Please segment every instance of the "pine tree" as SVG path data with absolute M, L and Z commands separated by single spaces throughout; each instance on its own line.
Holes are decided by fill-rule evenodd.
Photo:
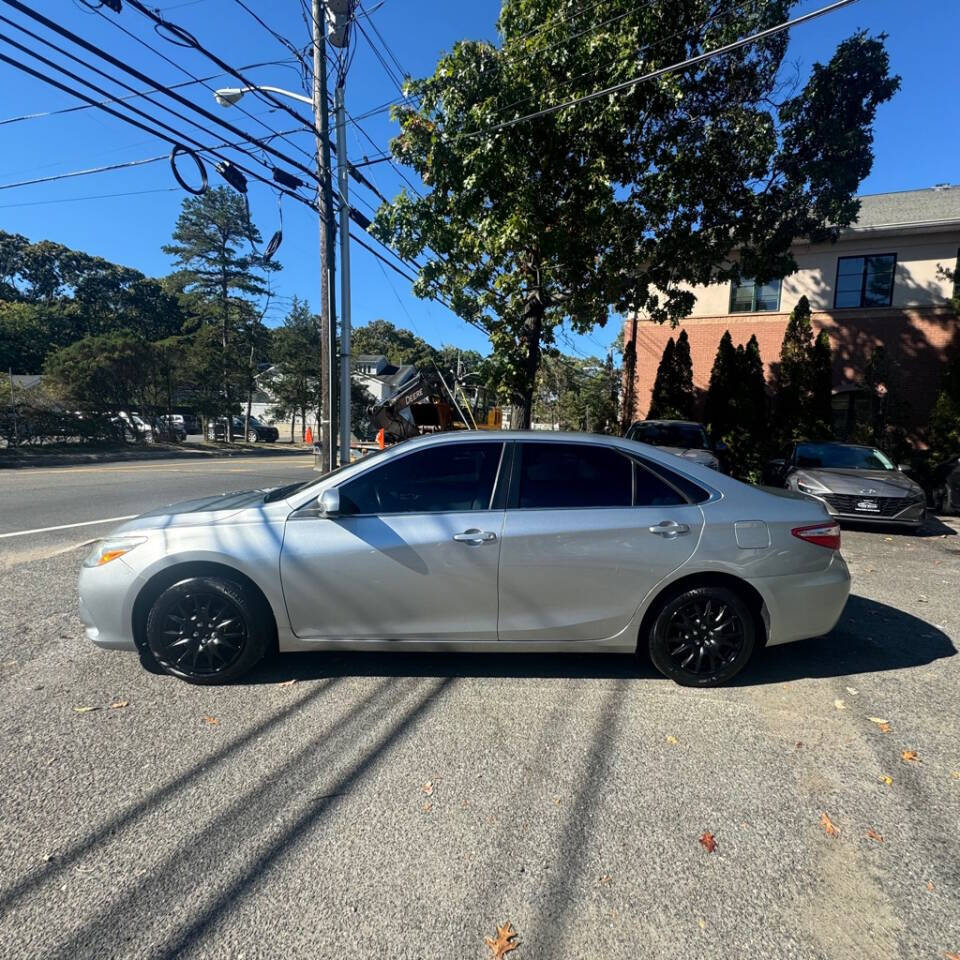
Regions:
M 651 401 L 646 415 L 647 419 L 658 419 L 669 415 L 670 388 L 676 348 L 676 344 L 672 336 L 665 346 L 657 371 L 651 396 Z
M 679 419 L 692 419 L 695 411 L 695 394 L 693 384 L 693 368 L 688 335 L 686 330 L 682 330 L 677 340 L 674 359 L 676 372 L 673 401 Z
M 811 439 L 828 439 L 833 435 L 832 422 L 833 418 L 832 403 L 832 350 L 829 337 L 825 330 L 818 334 L 812 349 L 809 378 L 809 431 Z
M 736 416 L 734 406 L 734 393 L 737 376 L 737 355 L 728 329 L 721 338 L 711 372 L 705 407 L 705 418 L 713 436 L 720 438 L 725 436 L 736 422 Z

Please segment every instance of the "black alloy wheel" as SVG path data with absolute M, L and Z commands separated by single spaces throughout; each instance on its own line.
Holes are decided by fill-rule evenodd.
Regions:
M 655 666 L 665 675 L 681 685 L 694 686 L 714 686 L 726 682 L 742 669 L 752 654 L 756 641 L 756 626 L 753 614 L 738 594 L 728 588 L 711 586 L 689 588 L 668 598 L 661 606 L 650 634 L 650 655 Z
M 229 580 L 210 577 L 198 577 L 180 581 L 163 592 L 151 608 L 147 621 L 147 640 L 150 653 L 164 672 L 196 684 L 215 684 L 233 679 L 245 672 L 264 656 L 271 633 L 269 617 L 265 613 L 262 603 L 240 584 Z

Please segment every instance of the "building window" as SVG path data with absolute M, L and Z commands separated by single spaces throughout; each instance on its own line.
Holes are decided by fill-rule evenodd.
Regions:
M 896 262 L 896 254 L 838 258 L 838 265 L 834 307 L 839 308 L 884 307 L 891 306 Z
M 778 279 L 765 284 L 756 284 L 753 279 L 745 278 L 738 284 L 732 283 L 730 303 L 730 312 L 778 311 L 780 303 L 781 281 Z

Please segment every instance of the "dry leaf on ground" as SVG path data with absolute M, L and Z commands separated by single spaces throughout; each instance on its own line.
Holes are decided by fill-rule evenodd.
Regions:
M 946 952 L 944 955 L 947 960 L 960 960 L 960 953 Z
M 840 832 L 826 812 L 823 812 L 821 818 L 820 823 L 825 832 L 832 837 L 839 837 Z
M 960 780 L 960 770 L 956 770 L 951 772 L 951 776 L 953 779 Z
M 501 960 L 509 952 L 516 949 L 518 945 L 515 941 L 518 934 L 512 929 L 511 924 L 508 922 L 501 926 L 497 925 L 497 935 L 495 939 L 487 936 L 484 939 L 485 944 L 489 947 L 492 952 L 493 960 Z
M 708 853 L 711 853 L 715 851 L 717 847 L 717 843 L 713 834 L 709 832 L 704 832 L 699 838 L 699 843 L 705 848 Z
M 871 827 L 866 834 L 867 837 L 875 841 L 880 843 L 884 842 L 884 837 Z
M 74 711 L 78 713 L 85 713 L 99 710 L 102 709 L 98 706 L 74 706 Z
M 901 749 L 900 753 L 901 757 L 904 762 L 919 762 L 919 758 L 916 752 L 917 751 Z
M 297 683 L 297 678 L 293 678 L 282 682 L 277 685 L 280 687 L 289 687 Z
M 208 725 L 217 725 L 218 721 L 216 717 L 210 716 L 202 716 L 202 722 Z
M 598 882 L 603 885 L 608 885 L 612 882 L 612 877 L 608 874 L 604 874 L 599 877 Z
M 426 814 L 432 810 L 432 802 L 428 801 L 423 804 L 423 810 Z
M 858 691 L 856 688 L 850 687 L 849 686 L 845 688 L 848 693 L 855 696 L 858 695 Z
M 427 781 L 421 788 L 423 793 L 428 796 L 432 795 L 434 789 L 433 785 L 431 781 Z
M 678 740 L 675 736 L 669 735 L 665 737 L 668 744 L 674 745 L 678 744 Z
M 110 709 L 121 709 L 129 706 L 130 701 L 126 700 L 118 700 L 110 703 Z
M 928 881 L 926 887 L 929 893 L 934 891 L 934 884 L 930 881 Z
M 846 710 L 846 705 L 843 699 L 835 699 L 834 704 L 835 708 L 839 710 Z
M 883 775 L 878 779 L 887 786 L 891 786 L 893 781 L 891 777 L 887 775 Z

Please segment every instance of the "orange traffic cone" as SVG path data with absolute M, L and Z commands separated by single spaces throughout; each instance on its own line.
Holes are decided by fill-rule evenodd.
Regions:
M 376 436 L 376 441 L 378 445 L 381 450 L 385 448 L 385 429 L 381 428 L 378 432 Z
M 312 428 L 308 425 L 306 429 L 304 440 L 305 443 L 311 445 L 313 444 L 313 439 Z

